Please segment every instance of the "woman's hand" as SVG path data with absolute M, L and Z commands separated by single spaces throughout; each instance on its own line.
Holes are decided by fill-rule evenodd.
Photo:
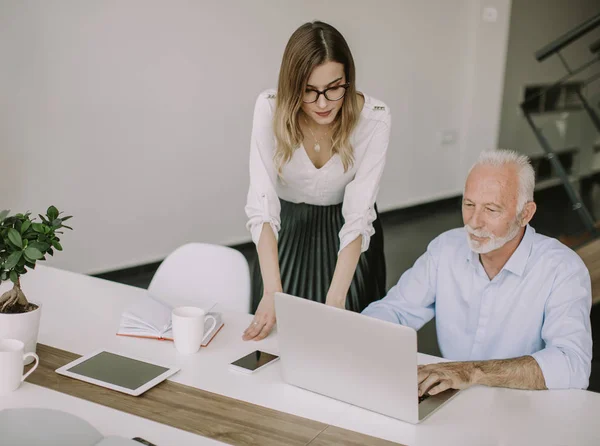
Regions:
M 252 340 L 258 341 L 267 337 L 271 331 L 276 322 L 274 300 L 274 293 L 265 293 L 260 302 L 252 322 L 248 328 L 244 331 L 242 339 L 245 341 Z

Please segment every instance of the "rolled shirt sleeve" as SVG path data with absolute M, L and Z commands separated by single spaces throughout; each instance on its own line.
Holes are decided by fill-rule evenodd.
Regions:
M 362 235 L 361 252 L 367 251 L 370 243 L 370 239 L 374 233 L 373 223 L 376 218 L 374 206 L 385 164 L 390 135 L 391 123 L 391 116 L 389 108 L 385 107 L 384 114 L 377 124 L 366 151 L 353 179 L 345 188 L 342 211 L 345 222 L 339 233 L 340 243 L 339 253 L 358 237 Z
M 542 338 L 545 344 L 545 348 L 531 355 L 537 362 L 543 374 L 547 389 L 564 389 L 573 388 L 584 389 L 588 387 L 591 369 L 592 349 L 592 343 L 590 317 L 591 303 L 591 283 L 589 273 L 582 261 L 575 272 L 571 272 L 567 277 L 559 281 L 546 302 L 542 332 Z
M 251 233 L 253 242 L 258 245 L 264 222 L 270 224 L 277 240 L 281 225 L 280 216 L 280 202 L 275 189 L 277 178 L 277 171 L 274 164 L 273 158 L 275 151 L 275 138 L 273 130 L 273 106 L 269 100 L 268 91 L 259 95 L 255 105 L 251 138 L 249 169 L 250 173 L 250 182 L 245 209 L 248 220 L 246 227 Z

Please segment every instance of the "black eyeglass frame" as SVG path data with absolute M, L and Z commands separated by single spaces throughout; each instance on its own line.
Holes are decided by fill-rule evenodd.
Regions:
M 321 94 L 329 101 L 333 102 L 341 100 L 346 94 L 347 90 L 350 86 L 349 81 L 347 83 L 340 85 L 329 87 L 321 91 L 313 88 L 308 88 L 312 92 L 316 92 L 317 96 L 315 100 L 311 101 L 301 101 L 307 104 L 313 103 L 318 101 Z M 327 91 L 339 88 L 344 88 L 344 94 L 336 99 L 330 99 L 327 95 Z

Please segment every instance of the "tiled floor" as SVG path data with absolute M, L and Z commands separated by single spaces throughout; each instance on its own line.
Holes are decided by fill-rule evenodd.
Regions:
M 403 211 L 384 214 L 381 218 L 384 232 L 388 289 L 396 283 L 402 273 L 411 266 L 424 251 L 431 240 L 442 232 L 462 225 L 459 199 L 453 199 L 426 206 L 414 208 L 407 212 Z M 562 189 L 558 188 L 535 194 L 538 207 L 538 211 L 532 223 L 538 232 L 555 237 L 574 234 L 582 229 L 582 225 L 570 206 Z M 139 272 L 128 274 L 107 275 L 118 281 L 136 286 L 147 288 L 157 265 L 150 265 Z M 435 355 L 439 355 L 434 320 L 419 331 L 419 351 Z M 596 346 L 589 389 L 600 392 L 600 348 Z M 600 309 L 593 307 L 591 319 L 593 333 L 600 333 Z M 255 260 L 255 249 L 249 245 L 240 249 L 252 264 Z M 600 342 L 600 335 L 596 335 L 597 342 L 595 346 Z

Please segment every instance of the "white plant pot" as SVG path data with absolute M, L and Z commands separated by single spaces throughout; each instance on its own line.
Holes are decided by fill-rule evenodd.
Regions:
M 27 352 L 35 353 L 37 344 L 41 313 L 41 305 L 38 304 L 38 308 L 32 311 L 26 313 L 8 314 L 0 313 L 0 339 L 16 339 L 22 341 L 25 345 L 24 351 Z M 26 365 L 32 363 L 34 358 L 28 358 L 25 362 Z

